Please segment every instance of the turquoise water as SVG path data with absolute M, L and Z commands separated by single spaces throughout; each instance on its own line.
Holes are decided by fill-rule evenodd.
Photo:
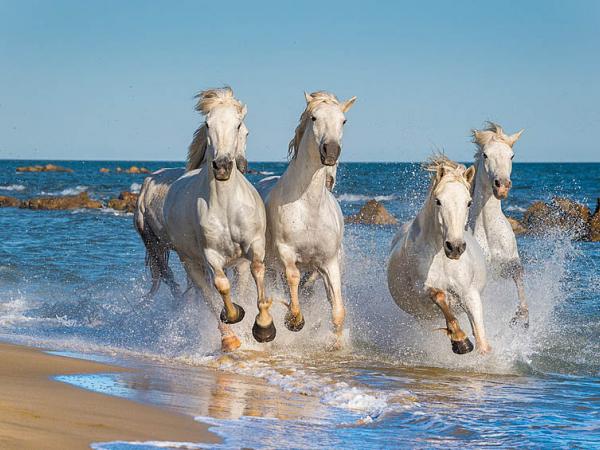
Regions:
M 201 303 L 174 308 L 167 290 L 162 288 L 154 303 L 141 307 L 139 301 L 150 285 L 144 266 L 144 249 L 132 226 L 132 216 L 108 210 L 90 211 L 33 211 L 7 208 L 0 210 L 0 328 L 5 339 L 98 355 L 143 369 L 138 373 L 60 379 L 78 386 L 168 407 L 208 422 L 224 439 L 224 447 L 353 448 L 411 447 L 416 448 L 479 447 L 600 447 L 600 243 L 572 242 L 563 234 L 518 238 L 526 272 L 526 290 L 531 306 L 531 326 L 528 332 L 507 326 L 516 306 L 516 292 L 511 282 L 491 282 L 484 295 L 485 321 L 493 350 L 490 356 L 455 356 L 443 334 L 434 331 L 442 322 L 418 323 L 398 309 L 387 292 L 384 267 L 389 243 L 396 229 L 351 225 L 346 227 L 344 289 L 348 313 L 347 349 L 335 355 L 325 350 L 329 329 L 329 310 L 321 287 L 303 302 L 307 325 L 299 334 L 288 333 L 283 324 L 283 306 L 273 307 L 279 337 L 266 347 L 255 343 L 250 334 L 251 320 L 235 326 L 241 335 L 244 350 L 228 358 L 220 356 L 216 322 Z M 346 215 L 356 212 L 368 198 L 378 198 L 402 222 L 418 211 L 428 182 L 417 164 L 341 164 L 335 193 Z M 25 197 L 87 192 L 94 198 L 107 199 L 120 191 L 140 189 L 143 175 L 99 174 L 99 167 L 142 165 L 152 170 L 178 163 L 58 162 L 76 170 L 72 173 L 16 174 L 14 168 L 28 161 L 0 161 L 0 194 Z M 518 218 L 531 202 L 561 194 L 594 207 L 600 192 L 600 164 L 514 164 L 513 189 L 503 209 Z M 250 167 L 263 173 L 248 176 L 254 182 L 267 175 L 282 173 L 284 163 L 254 163 Z M 171 262 L 180 280 L 184 277 L 175 256 Z M 103 448 L 130 448 L 133 444 L 118 443 Z M 253 299 L 240 299 L 251 312 Z M 284 298 L 275 285 L 272 291 Z

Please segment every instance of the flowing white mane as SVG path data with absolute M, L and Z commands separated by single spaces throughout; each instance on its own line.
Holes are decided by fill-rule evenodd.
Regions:
M 487 121 L 484 130 L 471 130 L 472 137 L 472 141 L 477 147 L 475 154 L 475 158 L 479 158 L 483 152 L 483 148 L 493 140 L 505 143 L 510 147 L 513 146 L 518 137 L 510 136 L 506 134 L 500 125 L 490 121 Z M 520 133 L 517 134 L 520 136 Z
M 235 107 L 241 115 L 243 114 L 244 106 L 239 100 L 234 97 L 233 90 L 229 87 L 210 89 L 202 91 L 194 97 L 198 99 L 195 110 L 206 116 L 215 107 L 219 105 L 231 105 Z M 194 137 L 188 149 L 186 171 L 197 169 L 204 161 L 207 144 L 207 128 L 205 122 L 194 132 Z
M 311 99 L 307 104 L 306 108 L 300 117 L 299 123 L 295 130 L 294 136 L 290 142 L 288 148 L 288 159 L 295 159 L 304 133 L 308 122 L 314 109 L 319 105 L 325 103 L 327 104 L 340 105 L 340 103 L 336 96 L 330 93 L 323 91 L 317 91 L 310 94 Z
M 461 183 L 469 190 L 471 189 L 471 185 L 464 176 L 466 170 L 465 166 L 449 159 L 443 154 L 434 154 L 422 165 L 425 170 L 433 173 L 431 180 L 430 195 L 434 195 L 441 190 L 442 186 L 449 182 L 457 181 Z

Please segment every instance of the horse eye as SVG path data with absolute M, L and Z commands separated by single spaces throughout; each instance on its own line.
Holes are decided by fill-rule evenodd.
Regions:
M 343 122 L 344 126 L 347 122 L 347 119 L 346 118 Z
M 241 123 L 240 123 L 237 128 L 239 131 L 241 127 Z
M 470 208 L 472 204 L 472 201 L 469 201 L 467 205 L 467 207 L 469 207 Z
M 205 125 L 208 130 L 209 126 L 207 122 L 205 122 Z
M 515 155 L 514 154 L 511 156 L 511 160 L 513 160 Z
M 311 115 L 311 119 L 313 122 L 316 121 L 316 117 L 312 116 Z
M 436 199 L 436 202 L 437 206 L 441 206 L 441 201 L 438 199 Z
M 488 156 L 485 152 L 483 155 L 484 159 L 487 159 L 488 157 Z

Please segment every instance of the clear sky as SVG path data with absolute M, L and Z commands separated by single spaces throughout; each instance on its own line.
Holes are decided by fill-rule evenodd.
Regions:
M 343 99 L 356 95 L 359 99 L 348 114 L 342 161 L 415 161 L 423 158 L 434 149 L 444 149 L 451 158 L 470 160 L 473 150 L 468 131 L 489 119 L 501 123 L 509 133 L 525 127 L 525 132 L 516 147 L 516 161 L 600 161 L 600 1 L 353 1 L 191 1 L 0 1 L 0 158 L 182 160 L 200 117 L 193 109 L 193 94 L 204 88 L 230 84 L 238 97 L 248 105 L 249 160 L 284 161 L 287 145 L 304 105 L 303 91 L 330 90 Z

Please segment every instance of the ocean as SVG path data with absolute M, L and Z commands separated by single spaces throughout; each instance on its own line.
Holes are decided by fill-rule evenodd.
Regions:
M 80 387 L 158 405 L 196 417 L 224 439 L 221 448 L 462 448 L 503 447 L 600 448 L 600 243 L 576 242 L 562 232 L 517 237 L 525 269 L 525 287 L 530 306 L 530 329 L 524 330 L 508 326 L 518 301 L 512 281 L 490 281 L 484 295 L 484 318 L 493 352 L 488 356 L 452 354 L 447 337 L 434 329 L 443 326 L 443 320 L 421 323 L 399 310 L 387 291 L 385 268 L 390 242 L 398 227 L 346 225 L 343 288 L 347 309 L 346 349 L 333 353 L 326 350 L 330 312 L 320 281 L 313 295 L 301 300 L 307 324 L 301 333 L 290 333 L 283 325 L 284 306 L 272 307 L 278 334 L 273 344 L 257 344 L 251 336 L 254 299 L 239 299 L 248 315 L 236 328 L 242 340 L 242 350 L 222 356 L 216 322 L 202 302 L 176 307 L 164 285 L 152 303 L 139 303 L 151 284 L 144 263 L 144 247 L 134 229 L 132 215 L 111 210 L 36 211 L 4 207 L 0 211 L 0 337 L 5 340 L 48 348 L 70 355 L 122 364 L 139 370 L 131 373 L 58 376 L 59 380 Z M 88 192 L 92 198 L 105 200 L 125 191 L 138 191 L 145 176 L 114 172 L 116 167 L 143 166 L 151 170 L 182 165 L 176 162 L 57 161 L 53 163 L 74 169 L 72 173 L 16 173 L 15 167 L 37 162 L 0 160 L 0 194 L 24 198 Z M 334 192 L 346 215 L 356 213 L 368 199 L 377 199 L 402 222 L 412 218 L 424 200 L 429 179 L 417 163 L 341 163 Z M 502 206 L 507 215 L 519 218 L 532 202 L 563 195 L 594 208 L 600 193 L 600 163 L 514 163 L 512 191 Z M 266 176 L 282 174 L 287 163 L 249 163 L 259 173 L 247 175 L 253 183 Z M 176 443 L 138 443 L 116 442 L 93 444 L 99 449 L 176 447 Z M 175 254 L 170 262 L 183 285 L 186 279 Z M 285 298 L 280 286 L 271 286 L 274 297 Z M 185 448 L 205 448 L 199 444 L 187 443 Z M 112 170 L 108 174 L 98 172 L 101 166 Z

